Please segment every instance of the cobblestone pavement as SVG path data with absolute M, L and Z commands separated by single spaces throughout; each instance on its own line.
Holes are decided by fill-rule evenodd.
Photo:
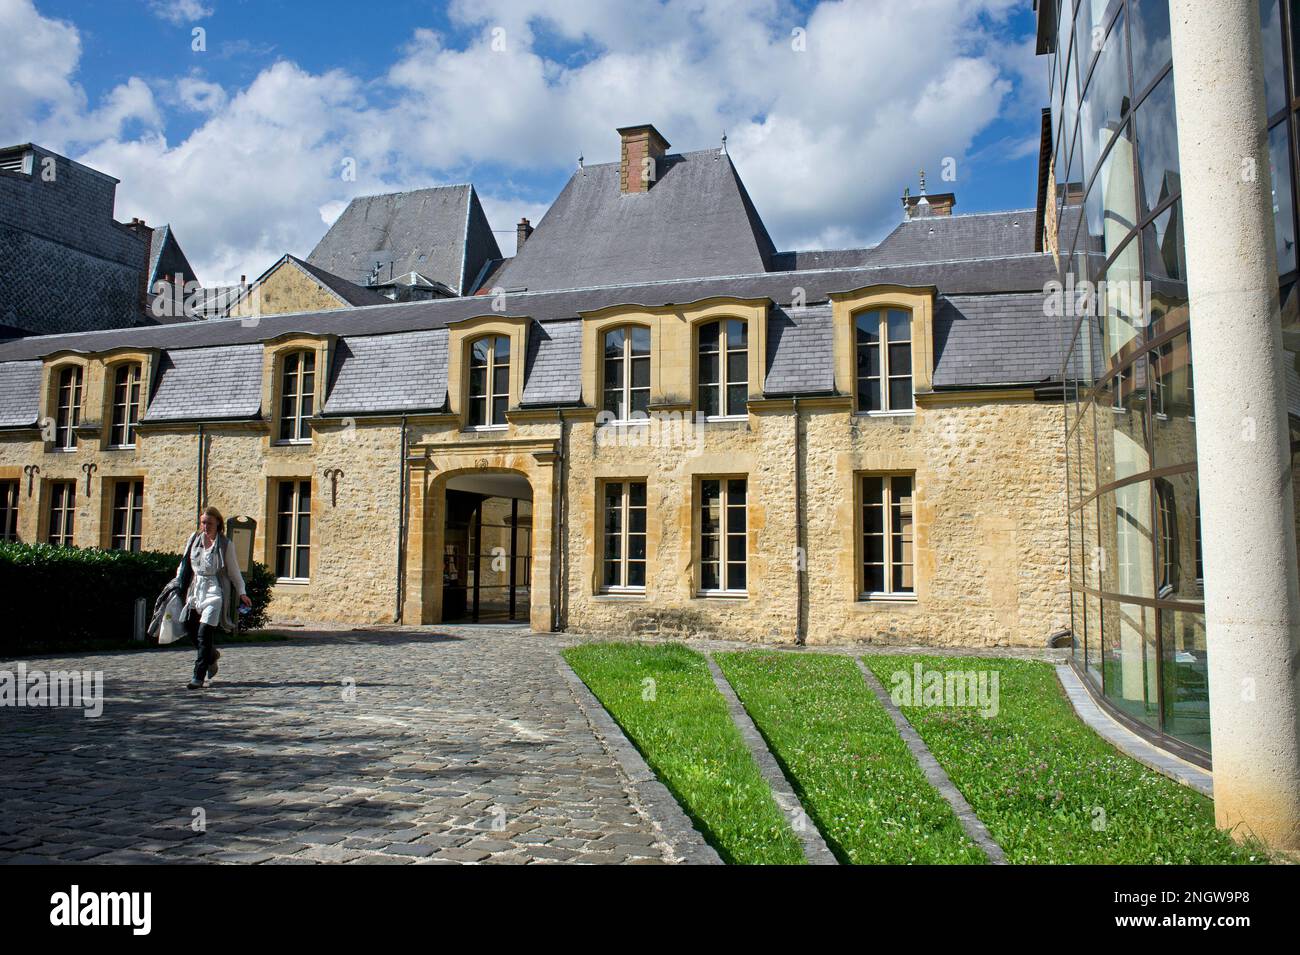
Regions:
M 105 703 L 102 717 L 86 719 L 81 709 L 0 706 L 0 862 L 370 862 L 672 862 L 678 859 L 619 765 L 598 739 L 560 670 L 562 640 L 516 630 L 468 629 L 445 632 L 386 630 L 295 635 L 290 642 L 226 646 L 215 688 L 184 690 L 193 651 L 158 651 L 25 659 L 27 669 L 103 670 Z M 194 819 L 205 819 L 207 831 L 195 831 Z M 18 661 L 4 661 L 0 669 L 16 670 Z

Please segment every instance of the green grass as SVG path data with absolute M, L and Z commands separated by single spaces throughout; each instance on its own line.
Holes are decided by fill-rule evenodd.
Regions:
M 705 658 L 678 644 L 652 646 L 620 643 L 583 645 L 565 650 L 565 658 L 631 739 L 652 768 L 726 862 L 748 864 L 796 864 L 805 862 L 799 842 L 774 800 L 729 713 L 725 700 L 714 686 Z M 645 699 L 648 680 L 653 680 L 654 699 Z
M 865 661 L 889 691 L 895 671 L 910 673 L 918 661 L 925 670 L 986 670 L 999 675 L 998 715 L 986 719 L 972 708 L 902 706 L 902 710 L 1013 863 L 1140 864 L 1237 864 L 1269 861 L 1261 848 L 1239 846 L 1215 827 L 1212 801 L 1121 754 L 1078 719 L 1061 690 L 1052 667 L 1044 662 L 964 658 L 867 656 Z
M 840 656 L 737 652 L 714 656 L 790 779 L 815 822 L 840 861 L 861 864 L 984 863 L 987 858 L 965 835 L 947 803 L 928 782 L 884 709 L 873 695 L 852 659 Z

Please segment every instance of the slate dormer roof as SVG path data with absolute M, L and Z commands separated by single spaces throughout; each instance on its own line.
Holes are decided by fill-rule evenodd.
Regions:
M 576 171 L 520 250 L 493 275 L 490 284 L 510 290 L 537 291 L 645 283 L 659 280 L 754 274 L 768 271 L 775 248 L 728 155 L 714 149 L 662 156 L 655 183 L 645 193 L 622 193 L 619 185 L 620 163 L 593 164 Z
M 414 271 L 453 290 L 456 295 L 466 294 L 489 260 L 502 258 L 484 211 L 472 186 L 464 184 L 354 198 L 309 255 L 307 262 L 359 286 L 366 286 L 376 262 L 382 263 L 380 282 Z
M 926 216 L 904 221 L 866 255 L 863 265 L 880 266 L 952 262 L 1008 256 L 1038 254 L 1035 245 L 1035 209 L 946 216 Z

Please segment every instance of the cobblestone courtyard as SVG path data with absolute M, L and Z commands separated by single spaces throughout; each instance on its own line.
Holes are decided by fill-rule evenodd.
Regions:
M 594 731 L 561 668 L 561 640 L 514 630 L 484 629 L 447 632 L 377 631 L 294 635 L 290 642 L 226 646 L 216 687 L 188 693 L 183 687 L 193 655 L 189 649 L 25 659 L 27 669 L 102 670 L 105 702 L 101 717 L 87 719 L 79 708 L 0 708 L 0 862 L 489 862 L 672 862 L 678 859 L 621 766 Z

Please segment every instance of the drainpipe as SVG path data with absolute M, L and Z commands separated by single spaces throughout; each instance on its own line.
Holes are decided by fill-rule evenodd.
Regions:
M 557 465 L 559 472 L 559 490 L 558 499 L 555 509 L 555 532 L 553 540 L 553 557 L 551 569 L 552 589 L 552 632 L 560 632 L 565 617 L 561 608 L 562 588 L 565 578 L 563 563 L 566 559 L 567 548 L 563 539 L 566 527 L 565 518 L 567 495 L 567 435 L 565 424 L 564 409 L 558 409 L 560 430 L 560 444 Z
M 408 434 L 407 427 L 408 417 L 402 415 L 399 444 L 399 464 L 398 468 L 399 488 L 397 533 L 395 605 L 394 623 L 401 623 L 403 614 L 404 594 L 403 582 L 405 570 L 405 544 L 407 533 L 407 486 L 406 463 Z
M 801 436 L 801 417 L 798 395 L 793 400 L 795 455 L 794 495 L 795 502 L 796 542 L 796 606 L 795 625 L 796 645 L 801 646 L 806 645 L 806 624 L 804 608 L 806 589 L 807 557 L 805 543 L 804 508 L 804 472 Z
M 196 471 L 196 517 L 202 511 L 204 504 L 204 481 L 205 459 L 205 426 L 201 421 L 198 426 L 198 441 Z

